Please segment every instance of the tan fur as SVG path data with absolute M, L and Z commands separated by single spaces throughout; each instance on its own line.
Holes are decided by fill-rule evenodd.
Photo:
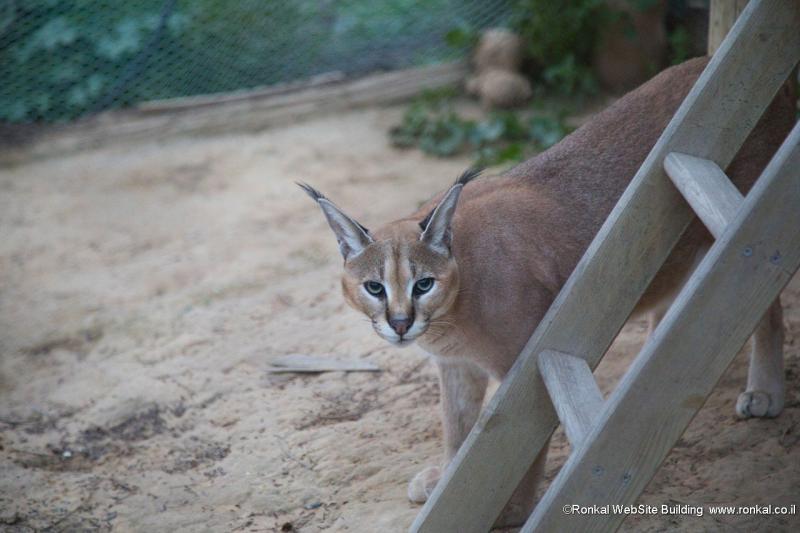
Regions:
M 706 59 L 697 59 L 669 69 L 623 98 L 554 147 L 502 175 L 478 179 L 436 197 L 408 218 L 387 224 L 370 235 L 374 241 L 346 260 L 343 287 L 347 302 L 370 317 L 377 332 L 392 343 L 405 344 L 414 339 L 436 358 L 440 372 L 445 443 L 444 466 L 453 457 L 477 418 L 488 377 L 502 379 L 622 193 L 706 64 Z M 741 416 L 776 416 L 783 405 L 781 306 L 777 302 L 756 331 L 748 388 L 736 408 Z M 727 172 L 743 193 L 749 189 L 795 121 L 791 98 L 781 93 L 757 126 Z M 710 236 L 698 221 L 692 224 L 640 302 L 637 312 L 652 311 L 651 327 L 655 327 L 667 304 L 710 243 Z M 525 519 L 533 504 L 533 494 L 544 460 L 544 451 L 515 495 L 497 524 L 513 524 Z M 433 244 L 420 240 L 420 222 L 438 205 L 455 201 L 459 204 L 449 223 L 451 233 L 443 232 Z M 437 481 L 441 469 L 434 467 L 422 471 L 409 485 L 409 498 L 424 502 Z M 413 316 L 415 322 L 405 336 L 395 333 L 388 321 L 394 316 Z M 415 281 L 425 277 L 435 278 L 434 289 L 419 298 L 410 292 Z M 369 280 L 381 281 L 388 290 L 383 300 L 369 295 L 362 284 Z M 443 215 L 430 222 L 442 225 Z

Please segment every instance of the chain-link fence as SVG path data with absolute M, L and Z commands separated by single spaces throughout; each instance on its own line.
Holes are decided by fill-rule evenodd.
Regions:
M 511 11 L 511 0 L 45 0 L 0 0 L 0 122 L 64 121 L 107 109 L 157 99 L 234 91 L 304 79 L 335 70 L 350 76 L 453 59 L 465 52 L 448 45 L 444 36 L 455 28 L 468 27 L 474 29 L 506 23 Z

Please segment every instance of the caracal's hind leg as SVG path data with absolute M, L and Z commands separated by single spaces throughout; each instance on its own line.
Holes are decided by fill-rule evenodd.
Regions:
M 522 480 L 512 496 L 509 502 L 501 513 L 494 525 L 495 528 L 516 527 L 523 525 L 532 512 L 536 502 L 535 498 L 537 486 L 544 478 L 544 469 L 548 450 L 551 441 L 548 439 L 535 461 Z
M 442 415 L 445 449 L 443 465 L 427 467 L 416 475 L 408 485 L 408 497 L 411 501 L 420 503 L 425 502 L 438 482 L 443 470 L 455 455 L 476 421 L 481 409 L 488 383 L 488 375 L 476 365 L 466 360 L 453 362 L 439 359 L 436 364 L 439 370 Z
M 660 271 L 647 292 L 653 291 L 652 285 L 660 287 L 654 292 L 657 296 L 649 298 L 647 307 L 642 311 L 646 311 L 648 330 L 648 339 L 653 333 L 690 277 L 697 268 L 708 251 L 710 245 L 702 244 L 689 255 L 685 262 L 673 261 L 668 269 Z
M 652 335 L 654 331 L 665 315 L 672 303 L 673 298 L 666 298 L 661 301 L 654 307 L 649 310 L 647 314 L 648 330 L 647 332 L 648 338 Z
M 784 375 L 783 348 L 784 332 L 780 299 L 778 298 L 773 303 L 757 326 L 752 338 L 752 343 L 746 391 L 739 395 L 736 406 L 736 413 L 740 418 L 759 417 L 775 417 L 782 411 L 784 404 Z

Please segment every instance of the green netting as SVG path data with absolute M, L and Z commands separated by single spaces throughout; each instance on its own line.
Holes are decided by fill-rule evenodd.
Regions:
M 129 0 L 0 0 L 0 122 L 64 121 L 99 111 L 149 100 L 232 91 L 293 81 L 332 71 L 353 75 L 442 61 L 464 53 L 445 44 L 446 32 L 460 27 L 481 28 L 506 22 L 511 9 L 509 0 Z

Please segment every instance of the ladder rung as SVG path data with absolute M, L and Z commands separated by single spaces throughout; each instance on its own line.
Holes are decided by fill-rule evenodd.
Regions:
M 574 450 L 583 440 L 598 419 L 604 401 L 590 368 L 584 359 L 552 350 L 544 350 L 539 354 L 538 361 L 539 369 L 553 404 L 571 445 Z
M 710 160 L 671 151 L 664 160 L 665 171 L 687 201 L 715 238 L 719 238 L 736 214 L 743 201 L 742 195 L 718 165 Z

